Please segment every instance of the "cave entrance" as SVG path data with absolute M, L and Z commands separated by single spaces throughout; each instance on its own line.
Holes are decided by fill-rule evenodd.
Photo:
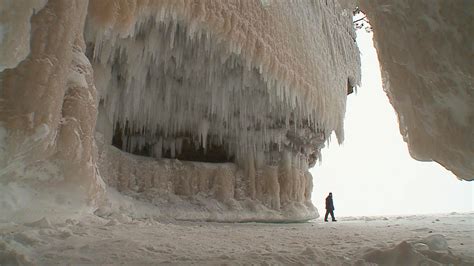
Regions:
M 124 126 L 117 122 L 114 128 L 111 145 L 126 152 L 137 155 L 151 157 L 160 158 L 177 159 L 187 161 L 193 161 L 219 163 L 230 162 L 234 162 L 234 156 L 228 154 L 225 142 L 220 144 L 213 142 L 208 142 L 212 137 L 208 135 L 206 143 L 210 143 L 204 148 L 201 140 L 195 138 L 190 134 L 181 134 L 180 136 L 172 138 L 164 138 L 157 134 L 153 136 L 147 135 L 145 130 L 132 130 L 127 120 Z

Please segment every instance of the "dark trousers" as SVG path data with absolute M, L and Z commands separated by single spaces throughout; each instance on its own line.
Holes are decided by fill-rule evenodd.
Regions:
M 329 213 L 331 215 L 332 219 L 332 221 L 335 221 L 336 220 L 334 216 L 334 211 L 332 210 L 326 210 L 325 219 L 323 220 L 327 221 Z

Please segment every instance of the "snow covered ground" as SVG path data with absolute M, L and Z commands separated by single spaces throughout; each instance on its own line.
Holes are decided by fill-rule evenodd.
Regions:
M 303 264 L 330 265 L 368 265 L 373 262 L 385 265 L 438 265 L 435 260 L 444 264 L 465 265 L 474 265 L 474 213 L 462 214 L 452 213 L 443 215 L 386 217 L 345 217 L 334 223 L 325 223 L 320 219 L 306 223 L 279 224 L 275 223 L 222 223 L 188 222 L 169 220 L 156 220 L 152 217 L 145 219 L 133 219 L 122 214 L 115 214 L 109 217 L 88 216 L 78 220 L 68 220 L 54 224 L 46 218 L 35 223 L 28 224 L 0 223 L 0 265 L 31 264 L 46 265 L 61 264 L 121 264 L 132 265 L 155 264 Z

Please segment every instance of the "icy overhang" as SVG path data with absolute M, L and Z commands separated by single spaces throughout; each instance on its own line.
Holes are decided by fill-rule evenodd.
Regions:
M 360 0 L 361 9 L 367 14 L 374 32 L 374 40 L 382 70 L 382 75 L 385 90 L 398 115 L 400 131 L 408 145 L 412 158 L 424 161 L 436 161 L 462 179 L 474 180 L 474 66 L 473 62 L 474 44 L 474 1 L 408 0 L 391 1 L 387 0 Z
M 297 156 L 314 157 L 333 130 L 341 143 L 343 139 L 343 122 L 347 87 L 359 84 L 360 79 L 358 50 L 355 43 L 350 11 L 343 9 L 337 3 L 321 3 L 317 1 L 302 1 L 297 6 L 285 1 L 273 1 L 263 4 L 259 1 L 196 1 L 191 4 L 179 1 L 139 2 L 126 5 L 119 1 L 91 1 L 85 35 L 89 57 L 94 67 L 96 83 L 101 101 L 99 108 L 99 123 L 108 121 L 109 127 L 105 140 L 126 151 L 147 156 L 189 159 L 179 156 L 186 147 L 197 146 L 202 150 L 224 151 L 221 157 L 247 158 L 250 153 L 265 153 L 268 161 L 276 160 L 269 153 L 286 149 Z M 207 161 L 206 154 L 197 156 Z M 105 128 L 98 124 L 99 131 Z

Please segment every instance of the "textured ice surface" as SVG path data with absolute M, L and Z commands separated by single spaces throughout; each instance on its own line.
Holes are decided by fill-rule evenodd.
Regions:
M 473 74 L 474 34 L 473 26 L 474 16 L 474 1 L 433 1 L 429 0 L 413 1 L 406 0 L 396 1 L 360 0 L 361 8 L 366 12 L 374 31 L 374 41 L 381 66 L 385 90 L 398 115 L 400 131 L 408 145 L 412 157 L 419 160 L 432 160 L 439 163 L 462 179 L 470 180 L 474 179 L 474 95 L 473 90 L 474 78 Z

